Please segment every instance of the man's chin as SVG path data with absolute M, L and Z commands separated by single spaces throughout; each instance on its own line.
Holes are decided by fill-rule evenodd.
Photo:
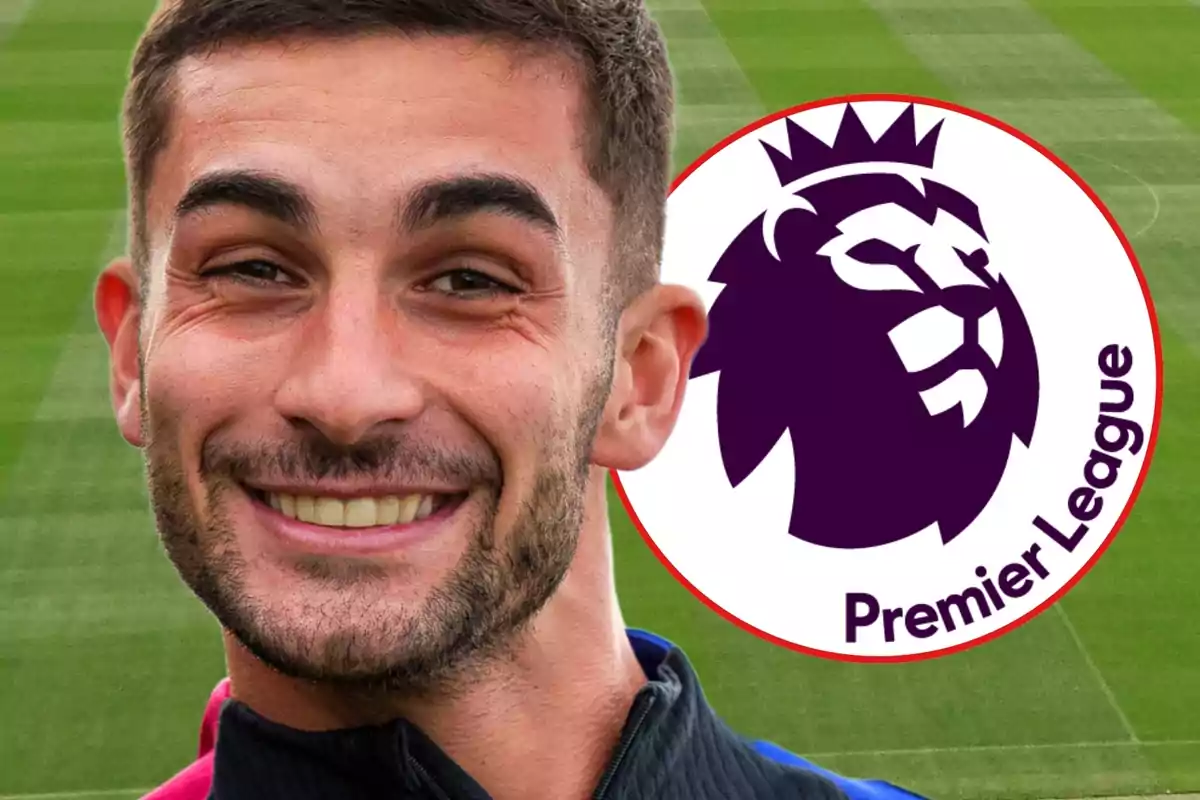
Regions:
M 470 547 L 458 561 L 434 570 L 370 558 L 293 553 L 262 555 L 222 573 L 207 572 L 193 588 L 224 627 L 257 659 L 288 677 L 362 689 L 417 692 L 444 685 L 468 665 L 488 656 L 507 627 L 505 609 L 513 603 L 512 591 L 521 592 L 504 580 L 502 571 Z
M 226 630 L 255 658 L 282 674 L 303 680 L 346 685 L 375 686 L 396 684 L 397 676 L 427 669 L 412 663 L 430 660 L 420 651 L 429 647 L 428 634 L 422 631 L 411 608 L 399 607 L 395 599 L 387 603 L 348 602 L 344 591 L 325 585 L 299 594 L 283 593 L 275 597 L 249 597 L 243 603 L 212 609 Z M 351 573 L 360 570 L 361 564 L 345 568 Z M 341 578 L 358 581 L 347 573 Z

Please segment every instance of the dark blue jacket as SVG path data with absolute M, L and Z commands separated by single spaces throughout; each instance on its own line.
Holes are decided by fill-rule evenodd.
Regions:
M 150 795 L 145 800 L 491 800 L 485 790 L 415 726 L 402 719 L 383 725 L 319 733 L 301 732 L 268 721 L 230 697 L 227 680 L 212 693 L 202 729 L 199 757 L 194 763 Z M 849 779 L 830 773 L 771 743 L 746 738 L 732 731 L 707 704 L 695 673 L 681 650 L 660 637 L 631 629 L 629 638 L 648 679 L 637 695 L 608 768 L 591 796 L 597 800 L 923 800 L 914 794 L 881 781 Z

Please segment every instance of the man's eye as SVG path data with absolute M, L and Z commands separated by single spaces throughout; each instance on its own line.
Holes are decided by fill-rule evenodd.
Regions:
M 207 277 L 229 277 L 242 282 L 254 284 L 275 284 L 288 285 L 294 282 L 290 275 L 280 267 L 267 261 L 255 260 L 250 260 L 208 270 L 203 274 Z
M 472 298 L 487 297 L 499 294 L 516 294 L 519 290 L 478 271 L 469 269 L 459 269 L 444 273 L 429 283 L 429 287 L 435 291 L 445 294 Z

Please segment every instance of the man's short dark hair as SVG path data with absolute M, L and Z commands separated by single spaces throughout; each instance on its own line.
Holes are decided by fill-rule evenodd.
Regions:
M 131 79 L 125 102 L 125 142 L 133 227 L 130 253 L 144 285 L 148 256 L 145 202 L 156 159 L 170 136 L 172 77 L 180 60 L 212 52 L 221 46 L 286 40 L 298 37 L 337 38 L 392 32 L 400 34 L 475 35 L 563 52 L 577 62 L 584 82 L 586 118 L 579 121 L 588 172 L 613 203 L 615 215 L 610 270 L 606 283 L 619 308 L 657 281 L 669 178 L 674 92 L 662 34 L 641 0 L 245 0 L 164 0 L 140 41 L 133 60 Z

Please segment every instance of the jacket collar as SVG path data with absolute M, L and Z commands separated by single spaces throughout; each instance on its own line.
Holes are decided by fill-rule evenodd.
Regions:
M 417 728 L 403 719 L 385 725 L 316 733 L 299 731 L 270 722 L 235 700 L 228 700 L 222 708 L 213 768 L 211 800 L 316 800 L 376 800 L 380 798 L 435 798 L 439 800 L 487 800 L 489 795 Z
M 220 710 L 211 796 L 215 800 L 342 798 L 410 797 L 443 800 L 487 800 L 487 793 L 416 726 L 401 718 L 385 725 L 317 733 L 297 731 L 267 720 L 236 700 L 226 699 Z M 683 653 L 668 641 L 645 631 L 629 630 L 629 639 L 648 680 L 636 695 L 617 749 L 595 793 L 596 800 L 613 800 L 626 795 L 635 783 L 638 796 L 646 796 L 644 781 L 658 782 L 669 776 L 668 767 L 677 751 L 688 747 L 690 732 L 719 723 L 708 709 L 693 672 Z
M 646 631 L 630 630 L 630 641 L 648 680 L 636 695 L 613 757 L 594 794 L 594 800 L 615 800 L 621 797 L 657 797 L 664 793 L 665 783 L 671 779 L 681 752 L 694 746 L 697 729 L 707 730 L 720 723 L 707 705 L 692 667 L 681 650 L 666 640 Z

